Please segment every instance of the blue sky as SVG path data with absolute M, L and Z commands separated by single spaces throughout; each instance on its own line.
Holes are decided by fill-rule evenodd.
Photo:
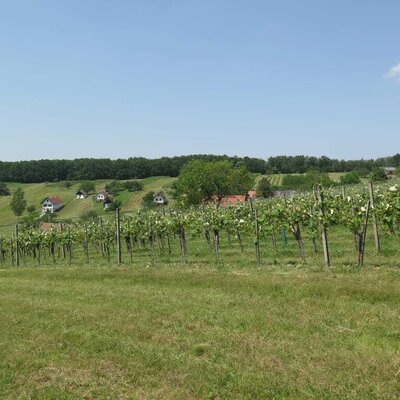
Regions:
M 400 1 L 396 0 L 302 0 L 229 0 L 132 0 L 0 1 L 0 160 L 91 157 L 123 158 L 137 156 L 153 157 L 200 153 L 247 155 L 265 158 L 280 154 L 303 154 L 341 158 L 368 158 L 400 153 Z

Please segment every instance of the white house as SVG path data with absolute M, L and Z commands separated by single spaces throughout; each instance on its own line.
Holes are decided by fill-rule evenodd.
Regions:
M 100 202 L 104 202 L 109 196 L 107 192 L 99 192 L 96 196 L 96 201 Z
M 41 202 L 42 212 L 48 212 L 52 213 L 57 211 L 63 207 L 63 201 L 58 197 L 54 196 L 52 197 L 48 197 L 46 198 Z
M 153 198 L 153 202 L 158 205 L 164 205 L 166 203 L 166 199 L 164 195 L 161 193 L 156 193 Z
M 79 199 L 84 199 L 88 196 L 86 192 L 84 191 L 80 191 L 76 192 L 76 198 Z

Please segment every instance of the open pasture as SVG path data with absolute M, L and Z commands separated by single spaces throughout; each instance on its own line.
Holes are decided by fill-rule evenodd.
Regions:
M 344 268 L 324 269 L 307 267 L 291 268 L 224 268 L 218 271 L 203 267 L 105 267 L 74 266 L 64 268 L 10 269 L 0 271 L 0 398 L 5 399 L 334 399 L 397 399 L 400 391 L 400 342 L 399 337 L 400 276 L 398 270 L 369 268 L 360 272 Z

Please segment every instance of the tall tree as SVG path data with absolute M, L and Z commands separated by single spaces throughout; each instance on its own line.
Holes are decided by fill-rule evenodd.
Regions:
M 21 188 L 17 188 L 14 193 L 11 201 L 10 206 L 14 214 L 17 218 L 17 219 L 22 215 L 26 208 L 27 203 L 24 197 L 24 193 L 22 189 Z
M 182 202 L 188 205 L 201 203 L 204 200 L 209 200 L 215 197 L 219 202 L 225 195 L 234 194 L 245 194 L 250 190 L 254 183 L 254 179 L 245 166 L 234 167 L 230 161 L 225 160 L 208 162 L 201 160 L 196 160 L 190 162 L 183 167 L 175 184 L 175 194 L 180 198 Z
M 266 177 L 262 177 L 259 181 L 257 185 L 256 192 L 257 197 L 265 198 L 272 197 L 273 195 L 273 189 L 271 184 L 268 178 Z

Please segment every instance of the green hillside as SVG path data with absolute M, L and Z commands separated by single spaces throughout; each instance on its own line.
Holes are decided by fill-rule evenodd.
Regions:
M 76 199 L 75 194 L 79 187 L 80 182 L 71 182 L 72 186 L 67 188 L 63 182 L 55 183 L 40 183 L 32 184 L 10 183 L 7 184 L 12 193 L 18 187 L 23 189 L 28 206 L 34 205 L 37 211 L 40 211 L 40 204 L 43 199 L 49 196 L 59 196 L 64 202 L 64 208 L 57 212 L 57 216 L 62 219 L 71 219 L 79 217 L 83 212 L 94 209 L 100 214 L 104 213 L 101 203 L 97 203 L 91 196 L 85 199 Z M 116 196 L 122 203 L 122 211 L 124 212 L 136 210 L 140 208 L 142 198 L 147 192 L 164 190 L 171 186 L 175 178 L 167 177 L 152 177 L 141 180 L 144 186 L 144 191 L 130 193 L 132 192 L 125 191 L 121 192 Z M 12 196 L 0 197 L 0 229 L 14 224 L 15 218 L 9 206 Z M 96 192 L 104 190 L 106 184 L 110 182 L 109 180 L 96 181 Z

